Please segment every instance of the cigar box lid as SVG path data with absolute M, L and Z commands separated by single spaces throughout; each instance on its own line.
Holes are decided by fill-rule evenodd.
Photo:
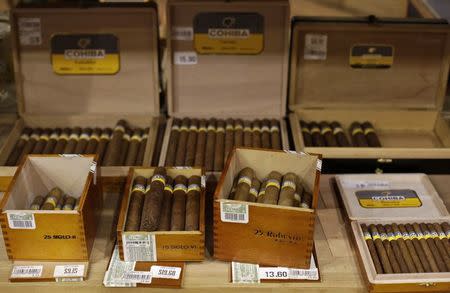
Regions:
M 289 38 L 289 2 L 280 0 L 274 1 L 187 1 L 175 0 L 168 3 L 168 46 L 167 87 L 168 111 L 170 116 L 221 117 L 231 116 L 235 117 L 244 116 L 283 117 L 286 112 L 287 81 Z M 214 35 L 232 34 L 233 33 L 242 35 L 222 37 Z
M 19 110 L 20 115 L 67 114 L 109 114 L 114 113 L 159 115 L 159 89 L 158 22 L 156 7 L 153 3 L 132 3 L 128 4 L 96 3 L 81 6 L 59 3 L 45 5 L 22 5 L 13 10 L 14 44 Z
M 312 108 L 355 109 L 400 109 L 441 110 L 443 106 L 448 72 L 449 38 L 449 26 L 445 20 L 393 19 L 382 19 L 372 16 L 365 18 L 319 18 L 303 17 L 295 18 L 292 23 L 292 35 L 290 69 L 289 106 L 291 110 Z
M 394 218 L 401 219 L 420 217 L 435 218 L 450 216 L 441 198 L 427 175 L 418 173 L 419 174 L 355 174 L 337 175 L 336 178 L 337 185 L 349 218 L 352 220 L 365 220 L 388 219 Z

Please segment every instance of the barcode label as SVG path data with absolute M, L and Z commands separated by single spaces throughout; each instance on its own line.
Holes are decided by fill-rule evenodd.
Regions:
M 224 222 L 237 223 L 241 223 L 245 224 L 249 222 L 249 216 L 248 205 L 244 204 L 228 203 L 221 202 L 221 221 Z
M 83 281 L 83 277 L 58 277 L 54 279 L 56 280 L 54 281 L 59 282 L 81 282 Z
M 150 284 L 152 281 L 152 276 L 150 271 L 146 272 L 147 271 L 132 271 L 130 272 L 126 272 L 123 276 L 123 280 L 124 280 L 135 283 L 139 283 Z
M 133 234 L 123 233 L 122 237 L 124 252 L 124 260 L 128 262 L 133 261 L 157 261 L 156 248 L 156 242 L 154 234 Z
M 84 276 L 85 265 L 56 265 L 54 271 L 54 276 L 55 278 L 60 277 L 80 277 Z
M 181 274 L 181 268 L 179 267 L 158 266 L 157 266 L 152 266 L 150 270 L 153 278 L 172 279 L 179 279 Z
M 304 59 L 307 60 L 326 60 L 327 58 L 327 35 L 321 34 L 306 34 L 305 36 L 304 55 Z
M 289 269 L 289 278 L 292 279 L 297 279 L 314 280 L 318 280 L 319 278 L 318 270 L 316 269 L 305 270 L 301 269 Z
M 40 18 L 19 18 L 18 21 L 19 40 L 21 45 L 28 46 L 37 46 L 42 44 L 41 25 Z
M 173 27 L 171 32 L 171 36 L 172 40 L 176 40 L 187 41 L 193 40 L 193 28 L 191 27 Z
M 32 266 L 14 266 L 11 273 L 11 278 L 37 278 L 41 277 L 43 269 L 43 265 L 36 265 Z
M 7 212 L 8 223 L 10 228 L 13 229 L 36 229 L 35 219 L 34 218 L 34 214 L 32 213 L 20 212 Z
M 173 55 L 175 65 L 194 65 L 198 63 L 198 59 L 197 54 L 196 52 L 189 51 L 185 51 L 183 52 L 174 52 L 174 57 Z

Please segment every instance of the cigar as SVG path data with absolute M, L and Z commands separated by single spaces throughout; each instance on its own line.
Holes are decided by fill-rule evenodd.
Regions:
M 366 121 L 367 122 L 363 122 L 362 125 L 361 125 L 369 147 L 381 147 L 381 144 L 372 124 L 371 123 Z
M 270 121 L 267 119 L 263 119 L 261 123 L 261 144 L 262 148 L 269 149 L 271 148 L 271 144 L 270 125 Z
M 379 234 L 377 229 L 375 225 L 371 224 L 370 226 L 369 224 L 369 229 L 372 235 L 372 238 L 374 242 L 376 250 L 383 268 L 384 273 L 388 274 L 392 274 L 393 270 L 386 251 Z
M 304 208 L 308 208 L 308 209 L 312 208 L 312 194 L 310 192 L 304 191 L 301 197 L 300 207 Z
M 155 231 L 158 229 L 163 199 L 165 183 L 166 171 L 164 167 L 156 167 L 153 176 L 147 184 L 147 187 L 144 199 L 143 210 L 141 217 L 140 231 Z
M 253 133 L 252 129 L 251 122 L 247 120 L 246 120 L 242 123 L 244 123 L 243 136 L 243 143 L 244 147 L 252 147 L 253 143 Z
M 374 241 L 368 229 L 366 224 L 362 224 L 361 227 L 364 237 L 366 244 L 368 248 L 377 274 L 381 274 L 383 273 L 383 269 L 374 244 Z
M 394 251 L 389 240 L 383 225 L 377 223 L 376 227 L 379 233 L 380 237 L 385 249 L 390 263 L 393 271 L 395 273 L 402 273 L 402 271 L 398 262 Z
M 63 191 L 57 187 L 55 187 L 49 192 L 45 199 L 45 201 L 42 206 L 41 209 L 44 210 L 54 210 L 58 202 L 63 195 Z
M 201 181 L 200 176 L 191 176 L 188 181 L 188 187 L 186 197 L 186 210 L 185 231 L 195 231 L 199 230 L 199 221 L 200 203 Z
M 222 119 L 217 121 L 216 136 L 215 150 L 214 159 L 214 171 L 220 171 L 223 169 L 224 155 L 224 151 L 225 129 L 225 123 Z
M 406 230 L 405 225 L 401 224 L 397 226 L 399 230 L 402 234 L 402 239 L 404 239 L 406 247 L 407 247 L 409 254 L 410 254 L 415 266 L 417 272 L 420 273 L 426 272 L 422 264 L 422 262 L 417 251 L 416 250 L 408 231 Z
M 330 124 L 327 123 L 329 122 L 324 121 L 320 122 L 321 132 L 321 133 L 324 138 L 327 147 L 337 147 L 338 145 L 338 143 L 335 136 L 333 134 Z
M 59 199 L 55 208 L 53 209 L 56 210 L 62 210 L 64 204 L 67 196 L 65 195 L 63 196 Z
M 238 176 L 236 176 L 233 181 L 232 188 L 229 194 L 228 199 L 230 200 L 234 200 L 235 198 L 236 187 L 238 180 Z
M 64 128 L 59 136 L 56 144 L 54 150 L 53 148 L 52 154 L 62 154 L 69 139 L 69 136 L 71 132 L 71 129 L 69 128 Z
M 85 154 L 95 154 L 96 152 L 97 147 L 99 143 L 102 130 L 101 128 L 95 128 L 92 132 L 91 134 L 85 150 L 84 153 Z
M 37 128 L 33 130 L 31 135 L 30 136 L 30 137 L 23 148 L 18 160 L 16 163 L 16 164 L 20 163 L 23 159 L 25 157 L 32 152 L 36 144 L 39 139 L 41 132 L 42 134 L 42 130 L 41 128 Z
M 42 152 L 42 154 L 52 154 L 54 150 L 60 135 L 62 130 L 59 128 L 57 128 L 53 130 L 45 147 Z
M 279 197 L 278 201 L 278 205 L 285 206 L 294 206 L 295 197 L 296 189 L 297 175 L 291 172 L 290 172 L 286 174 L 285 174 L 282 179 L 282 183 Z
M 130 143 L 131 137 L 133 133 L 131 129 L 127 128 L 122 138 L 122 142 L 119 159 L 117 163 L 114 165 L 124 165 L 126 160 Z
M 171 215 L 172 209 L 173 187 L 173 180 L 171 177 L 167 176 L 165 185 L 164 190 L 163 202 L 162 204 L 160 220 L 159 224 L 158 231 L 169 231 L 171 226 Z
M 117 165 L 120 159 L 121 151 L 122 147 L 123 137 L 126 131 L 127 127 L 127 123 L 123 120 L 119 120 L 116 125 L 114 129 L 110 140 L 107 147 L 103 160 L 103 166 L 113 166 Z
M 180 175 L 174 178 L 174 183 L 173 202 L 172 206 L 171 225 L 171 231 L 183 231 L 185 228 L 186 203 L 186 196 L 188 180 L 185 176 Z
M 324 138 L 321 133 L 321 131 L 319 125 L 315 122 L 310 122 L 310 129 L 312 141 L 314 147 L 325 147 L 326 145 Z
M 234 147 L 240 147 L 244 145 L 244 130 L 243 132 L 244 127 L 244 123 L 241 119 L 237 119 L 236 121 L 235 119 L 234 134 Z
M 309 124 L 306 121 L 300 120 L 300 125 L 304 143 L 305 147 L 310 147 L 314 146 L 312 139 L 312 137 Z
M 31 205 L 30 204 L 30 209 L 33 210 L 40 210 L 42 205 L 43 204 L 45 199 L 44 198 L 43 196 L 36 196 L 33 201 Z
M 297 176 L 297 181 L 295 182 L 296 184 L 296 189 L 294 195 L 294 206 L 299 208 L 302 200 L 303 189 L 304 190 L 303 186 L 302 186 L 300 177 Z
M 79 140 L 79 137 L 81 133 L 81 129 L 80 127 L 76 127 L 74 128 L 73 128 L 69 137 L 69 139 L 64 149 L 63 153 L 66 154 L 73 154 L 75 150 L 75 148 Z
M 227 119 L 226 122 L 225 134 L 225 138 L 224 155 L 223 160 L 225 163 L 227 159 L 229 154 L 233 148 L 234 144 L 234 120 L 232 119 Z
M 105 156 L 106 150 L 109 144 L 111 137 L 112 130 L 109 128 L 104 128 L 100 137 L 100 140 L 97 147 L 96 153 L 98 156 L 98 165 L 103 165 L 103 161 Z
M 429 231 L 441 258 L 444 261 L 446 268 L 447 271 L 450 271 L 450 257 L 448 254 L 444 244 L 442 240 L 448 241 L 447 240 L 447 239 L 444 235 L 440 235 L 434 225 L 436 224 L 427 224 Z
M 178 143 L 180 134 L 181 120 L 177 118 L 172 119 L 172 124 L 169 142 L 167 150 L 166 157 L 165 165 L 168 166 L 174 166 Z
M 90 139 L 90 137 L 92 133 L 92 129 L 90 128 L 84 128 L 81 133 L 81 134 L 74 151 L 75 154 L 84 154 L 85 151 L 88 143 Z
M 246 167 L 241 170 L 238 175 L 238 180 L 234 197 L 235 200 L 242 201 L 247 201 L 253 178 L 255 177 L 255 173 L 253 169 Z
M 208 130 L 206 139 L 206 143 L 204 161 L 204 165 L 206 169 L 206 171 L 214 171 L 214 156 L 216 140 L 216 119 L 213 118 L 209 120 L 208 125 Z
M 282 174 L 276 171 L 271 171 L 273 172 L 270 172 L 267 178 L 267 182 L 266 186 L 264 199 L 264 203 L 276 205 L 278 203 L 280 188 L 280 183 L 282 179 Z
M 207 120 L 203 119 L 199 121 L 199 126 L 198 130 L 196 146 L 194 162 L 194 166 L 204 167 L 205 157 L 206 138 L 207 134 Z
M 439 268 L 428 244 L 422 232 L 420 227 L 417 223 L 413 223 L 413 229 L 417 236 L 417 238 L 424 252 L 428 262 L 430 265 L 432 272 L 439 272 Z
M 78 210 L 80 202 L 80 198 L 77 198 L 76 201 L 75 205 L 73 210 Z
M 450 257 L 450 244 L 448 240 L 450 237 L 450 231 L 448 223 L 445 222 L 440 225 L 437 223 L 434 224 L 434 225 L 437 230 L 439 234 L 439 237 L 442 241 L 447 251 L 447 253 Z
M 272 119 L 270 122 L 271 143 L 271 145 L 272 149 L 277 150 L 281 150 L 281 145 L 280 132 L 279 121 L 275 119 Z
M 363 131 L 360 123 L 356 122 L 353 122 L 350 127 L 350 132 L 353 144 L 353 146 L 358 147 L 367 147 L 369 146 Z
M 138 129 L 134 129 L 132 137 L 131 137 L 127 153 L 127 155 L 124 162 L 124 166 L 135 166 L 140 144 L 142 139 L 142 129 L 136 128 Z
M 138 153 L 136 159 L 135 166 L 142 166 L 143 164 L 144 156 L 148 138 L 149 128 L 145 128 L 143 132 L 142 138 L 139 145 Z
M 6 166 L 13 166 L 17 165 L 18 161 L 23 150 L 28 141 L 29 141 L 32 130 L 31 128 L 25 127 L 23 130 L 21 135 L 19 139 L 14 148 L 7 159 Z
M 331 121 L 331 126 L 333 129 L 333 134 L 335 137 L 337 142 L 340 147 L 349 147 L 351 146 L 348 140 L 340 123 L 335 121 L 333 121 L 332 123 Z
M 183 166 L 185 162 L 185 158 L 187 145 L 188 136 L 189 132 L 190 120 L 189 118 L 184 118 L 182 121 L 180 131 L 178 144 L 175 159 L 175 166 Z
M 267 179 L 263 179 L 262 182 L 260 189 L 260 192 L 259 190 L 256 202 L 258 203 L 262 203 L 264 202 L 265 194 L 267 183 Z
M 409 252 L 409 249 L 408 249 L 402 234 L 399 229 L 397 225 L 395 223 L 391 225 L 385 225 L 390 228 L 385 228 L 390 231 L 391 229 L 394 234 L 396 241 L 394 241 L 397 245 L 403 257 L 403 259 L 407 267 L 409 273 L 417 273 L 417 270 L 413 258 Z M 418 263 L 420 264 L 420 260 L 417 258 Z
M 414 246 L 415 250 L 416 251 L 418 255 L 425 272 L 432 272 L 432 269 L 430 264 L 421 244 L 420 243 L 412 225 L 406 223 L 405 227 Z
M 50 134 L 51 136 L 52 131 L 53 130 L 49 128 L 45 128 L 42 132 L 40 136 L 38 141 L 36 142 L 35 146 L 32 151 L 31 154 L 41 154 L 45 148 L 49 139 Z
M 426 243 L 429 250 L 431 252 L 438 269 L 441 272 L 446 272 L 447 268 L 446 264 L 444 260 L 441 256 L 432 236 L 426 224 L 422 223 L 418 225 L 423 235 L 424 239 L 423 239 Z
M 66 196 L 64 202 L 64 204 L 62 208 L 64 210 L 73 210 L 75 206 L 76 202 L 76 199 L 74 197 L 70 196 Z
M 196 146 L 197 138 L 199 123 L 197 119 L 192 119 L 191 122 L 188 134 L 187 142 L 186 147 L 186 153 L 185 157 L 184 166 L 192 166 L 194 165 L 195 157 Z
M 129 204 L 127 214 L 125 226 L 125 231 L 139 231 L 140 227 L 141 219 L 142 209 L 144 202 L 146 183 L 147 181 L 145 177 L 141 176 L 137 176 L 133 182 L 133 187 L 131 191 Z
M 247 199 L 250 202 L 256 202 L 258 195 L 260 189 L 261 183 L 257 178 L 253 178 L 252 180 L 251 187 L 248 194 Z
M 255 148 L 261 148 L 261 126 L 260 121 L 261 120 L 257 119 L 253 121 L 252 126 L 252 147 Z

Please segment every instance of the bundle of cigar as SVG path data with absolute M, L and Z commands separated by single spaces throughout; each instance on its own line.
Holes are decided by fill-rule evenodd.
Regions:
M 263 203 L 276 205 L 307 208 L 311 208 L 312 204 L 312 194 L 306 190 L 300 177 L 294 173 L 290 172 L 283 175 L 276 171 L 270 172 L 267 177 L 261 180 L 257 178 L 253 169 L 247 167 L 242 169 L 234 180 L 233 186 L 229 195 L 228 199 L 243 201 Z
M 51 189 L 49 193 L 44 197 L 39 195 L 34 198 L 29 208 L 31 210 L 78 210 L 79 200 L 74 197 L 64 193 L 60 188 L 56 187 Z
M 192 176 L 189 178 L 179 175 L 174 178 L 168 176 L 165 168 L 157 166 L 151 178 L 146 178 L 142 176 L 137 176 L 134 180 L 129 203 L 125 227 L 125 231 L 194 231 L 199 230 L 201 181 L 201 176 Z
M 373 126 L 370 122 L 365 122 L 361 123 L 357 122 L 353 122 L 349 128 L 349 132 L 352 143 L 349 142 L 340 123 L 335 121 L 328 123 L 326 120 L 319 123 L 315 122 L 307 122 L 300 119 L 300 124 L 305 147 L 352 147 L 350 146 L 359 147 L 381 147 L 381 144 Z
M 221 171 L 223 168 L 229 154 L 234 147 L 248 147 L 272 149 L 281 149 L 281 138 L 279 121 L 275 119 L 269 120 L 267 119 L 250 121 L 237 119 L 217 120 L 213 118 L 208 120 L 202 119 L 193 119 L 185 118 L 181 120 L 174 117 L 166 156 L 165 166 L 201 166 L 206 168 L 206 171 Z
M 112 166 L 137 166 L 142 165 L 148 136 L 149 128 L 143 129 L 138 128 L 131 130 L 125 120 L 119 120 L 114 129 L 108 128 L 83 128 L 77 127 L 60 129 L 62 128 L 49 129 L 36 128 L 32 129 L 27 127 L 23 130 L 22 134 L 8 158 L 6 166 L 16 166 L 27 154 L 98 154 L 99 160 L 97 165 Z
M 433 272 L 450 272 L 450 225 L 445 222 L 443 223 L 426 223 L 398 224 L 394 223 L 389 225 L 373 224 L 370 225 L 362 224 L 361 228 L 375 268 L 378 274 L 416 273 Z

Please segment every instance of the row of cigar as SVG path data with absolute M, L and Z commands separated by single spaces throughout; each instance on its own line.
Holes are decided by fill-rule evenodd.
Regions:
M 379 139 L 372 124 L 366 121 L 362 123 L 354 122 L 349 126 L 349 132 L 352 144 L 350 143 L 340 123 L 335 121 L 328 123 L 326 120 L 319 123 L 315 122 L 307 122 L 300 119 L 300 124 L 305 147 L 378 147 L 382 147 Z
M 148 136 L 149 128 L 143 129 L 137 128 L 133 130 L 129 128 L 126 121 L 120 119 L 114 129 L 108 128 L 83 128 L 77 127 L 60 129 L 62 128 L 49 129 L 36 128 L 32 129 L 27 127 L 23 130 L 22 134 L 8 158 L 6 166 L 14 166 L 19 164 L 24 157 L 29 154 L 97 154 L 99 158 L 98 164 L 105 166 L 137 166 L 142 165 Z
M 34 198 L 30 206 L 29 210 L 74 210 L 78 209 L 79 202 L 79 198 L 77 199 L 69 195 L 63 193 L 61 189 L 55 186 L 45 197 L 39 195 Z
M 173 121 L 166 156 L 165 166 L 198 166 L 205 167 L 206 171 L 222 171 L 228 155 L 234 147 L 248 147 L 272 149 L 281 149 L 281 141 L 279 121 L 274 119 L 270 120 L 267 119 L 250 121 L 237 119 L 217 120 L 213 118 L 208 120 L 202 119 L 193 119 L 185 118 L 181 120 L 174 117 Z
M 125 231 L 194 231 L 199 230 L 201 176 L 192 176 L 188 178 L 184 176 L 180 175 L 172 179 L 166 172 L 165 168 L 157 166 L 151 178 L 146 178 L 142 176 L 137 176 L 134 180 L 129 203 L 127 217 L 125 227 Z
M 307 208 L 311 208 L 312 204 L 312 194 L 306 191 L 299 176 L 294 173 L 290 172 L 283 175 L 276 171 L 270 172 L 267 177 L 260 181 L 256 176 L 254 170 L 248 167 L 242 169 L 234 180 L 234 183 L 228 198 L 235 200 L 262 203 L 276 205 Z
M 371 255 L 376 272 L 380 274 L 415 273 L 434 272 L 450 272 L 450 244 L 449 240 L 450 232 L 450 225 L 445 222 L 443 223 L 420 223 L 406 224 L 376 225 L 372 224 L 370 225 L 362 224 L 361 226 L 367 246 Z

